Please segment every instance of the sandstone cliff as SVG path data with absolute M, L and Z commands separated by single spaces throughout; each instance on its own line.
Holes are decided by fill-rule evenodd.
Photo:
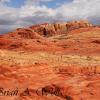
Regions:
M 33 30 L 41 35 L 45 36 L 49 36 L 61 34 L 67 34 L 72 30 L 78 29 L 81 28 L 87 28 L 92 26 L 94 26 L 87 21 L 83 20 L 80 21 L 76 21 L 63 23 L 60 23 L 48 24 L 49 23 L 34 26 L 29 27 L 32 29 L 33 29 Z

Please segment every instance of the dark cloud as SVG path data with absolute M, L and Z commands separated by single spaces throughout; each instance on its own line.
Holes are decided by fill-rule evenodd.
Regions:
M 0 25 L 12 25 L 16 23 L 15 20 L 8 19 L 2 18 L 0 18 Z
M 98 16 L 92 16 L 94 17 L 89 17 L 88 20 L 95 25 L 100 25 L 100 17 Z

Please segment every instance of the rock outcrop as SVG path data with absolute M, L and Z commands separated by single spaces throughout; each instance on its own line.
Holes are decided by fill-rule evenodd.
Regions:
M 33 32 L 35 31 L 29 28 L 19 28 L 15 30 L 15 31 L 8 34 L 9 37 L 16 38 L 29 39 L 39 39 L 43 37 L 38 34 L 39 33 Z
M 15 39 L 19 38 L 26 39 L 40 39 L 44 37 L 48 37 L 61 34 L 70 34 L 71 31 L 78 29 L 78 30 L 81 29 L 85 30 L 89 30 L 88 28 L 92 27 L 94 26 L 87 21 L 81 20 L 82 21 L 77 21 L 62 23 L 54 23 L 50 24 L 46 23 L 38 25 L 34 25 L 30 27 L 26 28 L 19 28 L 12 32 L 5 34 L 7 38 L 11 38 Z M 0 35 L 1 38 L 3 36 L 1 35 Z
M 81 20 L 83 21 L 76 21 L 64 23 L 61 23 L 47 24 L 48 23 L 34 26 L 29 27 L 32 29 L 36 32 L 40 34 L 41 35 L 49 37 L 47 36 L 49 36 L 61 34 L 67 34 L 72 30 L 78 29 L 81 28 L 87 28 L 93 26 L 92 24 L 91 24 L 87 21 Z

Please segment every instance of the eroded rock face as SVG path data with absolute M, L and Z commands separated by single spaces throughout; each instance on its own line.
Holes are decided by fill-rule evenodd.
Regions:
M 43 40 L 43 37 L 48 37 L 61 34 L 70 34 L 71 31 L 78 29 L 83 29 L 83 31 L 85 30 L 89 30 L 91 26 L 92 27 L 94 26 L 87 21 L 81 20 L 83 21 L 77 21 L 62 23 L 55 23 L 49 24 L 47 23 L 38 25 L 34 25 L 28 28 L 19 28 L 14 31 L 7 34 L 5 36 L 8 38 L 19 39 L 17 38 L 28 39 L 40 39 L 42 38 Z M 4 36 L 0 35 L 1 38 Z
M 37 39 L 42 38 L 38 33 L 34 32 L 35 31 L 29 28 L 18 28 L 20 29 L 15 29 L 17 30 L 9 34 L 11 38 L 12 36 L 14 39 L 14 37 L 18 38 L 27 39 Z
M 86 21 L 81 20 L 83 21 L 76 21 L 65 23 L 61 23 L 47 24 L 43 24 L 35 26 L 32 26 L 29 28 L 33 29 L 33 30 L 41 35 L 49 37 L 47 36 L 50 36 L 60 34 L 67 34 L 72 30 L 78 29 L 81 28 L 87 28 L 92 26 L 93 25 Z

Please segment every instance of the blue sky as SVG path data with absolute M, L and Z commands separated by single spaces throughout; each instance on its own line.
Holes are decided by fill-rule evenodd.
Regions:
M 50 8 L 55 8 L 62 4 L 66 2 L 69 3 L 73 1 L 74 0 L 52 0 L 54 1 L 46 2 L 41 2 L 40 6 L 41 5 L 45 5 Z M 22 6 L 23 5 L 24 5 L 25 0 L 11 0 L 11 2 L 6 3 L 7 5 L 11 7 L 16 7 L 14 8 L 18 7 L 17 8 Z
M 8 32 L 20 27 L 25 27 L 30 26 L 36 24 L 48 22 L 48 23 L 55 22 L 65 22 L 75 20 L 87 20 L 95 24 L 99 24 L 100 26 L 100 0 L 0 0 L 0 33 L 3 33 Z
M 11 0 L 11 2 L 8 2 L 7 5 L 11 7 L 16 7 L 14 8 L 18 7 L 22 7 L 20 6 L 24 5 L 24 0 Z
M 44 3 L 45 5 L 49 7 L 50 8 L 55 8 L 62 4 L 66 2 L 69 3 L 70 3 L 74 0 L 55 0 L 53 1 Z M 42 4 L 43 4 L 43 3 L 42 3 Z

